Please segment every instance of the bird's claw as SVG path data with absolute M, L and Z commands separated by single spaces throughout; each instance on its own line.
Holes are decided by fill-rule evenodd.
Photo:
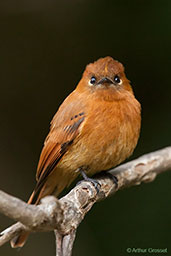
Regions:
M 83 181 L 87 181 L 92 183 L 92 184 L 95 188 L 97 192 L 98 193 L 99 193 L 101 186 L 101 184 L 96 180 L 92 178 L 86 177 L 88 178 L 77 182 L 76 186 L 77 185 L 78 185 L 82 183 Z
M 86 181 L 88 181 L 92 183 L 95 188 L 97 192 L 98 193 L 99 193 L 101 186 L 101 184 L 95 179 L 87 177 Z
M 118 178 L 114 175 L 109 172 L 106 173 L 111 180 L 112 178 L 113 183 L 115 184 L 115 188 L 119 187 L 118 186 Z
M 101 186 L 101 185 L 96 179 L 90 178 L 89 178 L 83 170 L 84 169 L 80 168 L 80 172 L 85 181 L 91 182 L 95 188 L 97 192 L 98 193 L 99 193 Z M 81 182 L 80 180 L 77 184 L 77 185 L 81 183 Z
M 103 171 L 100 173 L 104 175 L 104 176 L 108 176 L 113 182 L 115 184 L 115 188 L 119 187 L 118 186 L 118 178 L 114 175 L 109 172 Z

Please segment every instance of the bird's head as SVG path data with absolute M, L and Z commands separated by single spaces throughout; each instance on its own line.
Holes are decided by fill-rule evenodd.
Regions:
M 100 90 L 105 91 L 109 89 L 114 92 L 118 91 L 122 89 L 132 92 L 132 88 L 131 88 L 129 80 L 126 78 L 123 65 L 119 62 L 108 56 L 108 57 L 101 58 L 96 61 L 95 62 L 88 65 L 87 66 L 84 72 L 81 80 L 78 86 L 82 89 L 89 89 L 93 92 L 97 90 L 99 91 Z

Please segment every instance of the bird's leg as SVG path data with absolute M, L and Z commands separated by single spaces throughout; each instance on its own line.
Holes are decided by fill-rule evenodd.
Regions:
M 91 182 L 94 186 L 97 192 L 98 194 L 99 192 L 99 190 L 101 186 L 99 182 L 95 179 L 88 177 L 83 169 L 85 168 L 81 167 L 80 166 L 79 171 L 85 181 L 87 181 Z M 80 182 L 82 181 L 78 182 L 78 185 Z

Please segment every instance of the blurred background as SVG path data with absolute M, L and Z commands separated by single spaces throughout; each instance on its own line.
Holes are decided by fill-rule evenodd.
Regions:
M 171 139 L 171 84 L 170 80 L 171 54 L 171 1 L 141 0 L 123 1 L 83 0 L 57 1 L 51 0 L 23 1 L 1 0 L 0 5 L 0 158 L 1 165 L 0 178 L 0 188 L 6 192 L 22 199 L 27 200 L 35 184 L 35 174 L 40 152 L 45 138 L 49 130 L 49 124 L 57 109 L 64 99 L 74 88 L 80 79 L 85 66 L 96 59 L 109 55 L 122 62 L 125 66 L 127 77 L 131 80 L 135 94 L 142 105 L 142 125 L 141 136 L 137 147 L 131 159 L 135 158 L 141 155 L 170 145 Z M 166 172 L 156 178 L 154 182 L 120 191 L 114 196 L 95 205 L 79 227 L 75 244 L 73 255 L 123 255 L 129 255 L 126 251 L 127 247 L 144 248 L 167 248 L 171 252 L 171 224 L 170 219 L 171 213 L 170 194 L 171 180 L 171 172 Z M 55 254 L 54 232 L 32 234 L 22 250 L 12 250 L 8 243 L 0 248 L 0 255 L 7 256 L 26 256 L 38 254 L 42 256 Z M 10 225 L 13 221 L 1 215 L 0 220 L 0 231 Z

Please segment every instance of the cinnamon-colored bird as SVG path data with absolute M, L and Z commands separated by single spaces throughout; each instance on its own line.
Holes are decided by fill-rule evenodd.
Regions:
M 141 115 L 141 108 L 139 103 L 135 98 L 128 79 L 126 78 L 123 65 L 117 61 L 110 57 L 104 57 L 87 66 L 79 83 L 74 91 L 67 97 L 59 108 L 52 121 L 50 131 L 45 141 L 43 149 L 41 153 L 36 175 L 37 183 L 35 188 L 28 202 L 30 204 L 38 204 L 41 198 L 52 194 L 57 196 L 64 188 L 69 186 L 74 179 L 79 175 L 80 171 L 86 175 L 91 176 L 103 170 L 107 170 L 119 164 L 131 155 L 137 143 L 140 131 Z M 11 242 L 12 247 L 22 247 L 29 233 L 23 232 Z

